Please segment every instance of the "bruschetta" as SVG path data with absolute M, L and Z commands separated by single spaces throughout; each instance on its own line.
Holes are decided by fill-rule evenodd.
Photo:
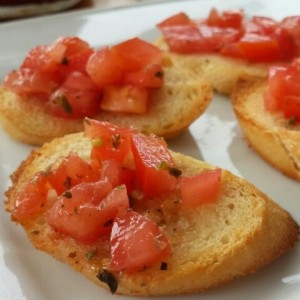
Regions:
M 210 85 L 196 73 L 178 63 L 181 58 L 162 51 L 153 45 L 138 38 L 131 39 L 110 47 L 104 47 L 100 49 L 93 49 L 88 43 L 77 37 L 65 37 L 57 40 L 51 45 L 34 47 L 27 55 L 19 69 L 11 71 L 4 80 L 0 89 L 0 121 L 7 132 L 17 139 L 26 143 L 39 145 L 52 139 L 70 133 L 81 131 L 84 117 L 92 117 L 99 120 L 108 121 L 124 126 L 129 126 L 133 125 L 145 133 L 153 133 L 165 137 L 172 137 L 184 130 L 205 111 L 211 100 L 212 95 Z
M 300 25 L 300 16 L 293 16 L 287 17 L 280 21 L 277 21 L 268 17 L 254 16 L 250 19 L 246 18 L 242 10 L 219 11 L 213 7 L 207 18 L 198 20 L 192 19 L 186 14 L 182 12 L 176 14 L 160 22 L 157 26 L 162 35 L 155 43 L 159 47 L 185 57 L 181 62 L 197 72 L 204 78 L 209 81 L 212 86 L 217 92 L 228 95 L 231 91 L 238 79 L 242 76 L 252 76 L 267 77 L 267 66 L 274 63 L 290 61 L 295 57 L 299 55 L 300 49 L 300 37 L 299 33 Z
M 258 153 L 269 163 L 286 175 L 295 179 L 300 180 L 300 98 L 299 74 L 300 66 L 299 60 L 295 60 L 291 65 L 270 66 L 268 79 L 264 80 L 255 78 L 249 79 L 241 79 L 235 87 L 231 96 L 234 110 L 240 125 L 248 142 L 254 150 Z
M 12 185 L 6 193 L 5 207 L 14 221 L 22 226 L 35 247 L 66 263 L 95 283 L 117 294 L 148 296 L 196 293 L 227 283 L 237 277 L 255 272 L 293 248 L 298 239 L 298 225 L 288 213 L 250 183 L 228 171 L 169 150 L 163 140 L 153 135 L 146 136 L 133 129 L 121 128 L 109 123 L 85 119 L 85 133 L 78 133 L 55 139 L 36 150 L 24 161 L 12 176 Z

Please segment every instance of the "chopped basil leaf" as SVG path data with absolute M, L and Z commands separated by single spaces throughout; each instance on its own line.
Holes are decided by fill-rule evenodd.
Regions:
M 170 175 L 171 175 L 177 178 L 181 176 L 182 175 L 182 171 L 180 169 L 173 167 L 169 167 L 168 172 L 169 170 Z
M 64 56 L 61 62 L 62 65 L 68 65 L 69 63 L 69 59 L 65 56 Z
M 164 77 L 164 72 L 163 71 L 159 71 L 155 73 L 155 77 L 162 78 Z
M 91 260 L 98 252 L 98 248 L 96 247 L 91 249 L 85 254 L 85 258 L 88 260 Z

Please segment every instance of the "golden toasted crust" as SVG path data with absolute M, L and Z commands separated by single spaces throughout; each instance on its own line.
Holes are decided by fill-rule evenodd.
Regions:
M 190 55 L 184 54 L 183 55 L 177 54 L 177 56 L 182 58 L 178 62 L 184 68 L 188 68 L 209 82 L 214 90 L 222 94 L 229 95 L 237 81 L 241 77 L 249 76 L 266 77 L 267 75 L 267 69 L 265 64 L 251 63 L 238 59 L 233 59 L 215 54 L 194 54 Z M 168 50 L 168 46 L 162 37 L 155 41 L 155 45 L 164 50 Z
M 178 62 L 181 58 L 167 53 L 164 58 L 164 65 L 165 83 L 163 87 L 151 93 L 147 113 L 142 115 L 132 114 L 102 112 L 92 118 L 107 121 L 124 126 L 134 126 L 146 134 L 151 133 L 168 138 L 172 137 L 184 130 L 197 118 L 203 113 L 211 101 L 212 93 L 210 85 L 191 70 L 187 69 Z M 54 117 L 46 112 L 44 106 L 32 99 L 23 99 L 19 96 L 1 87 L 0 88 L 0 119 L 6 131 L 15 138 L 26 143 L 40 145 L 57 137 L 83 130 L 82 119 L 70 120 Z
M 181 204 L 168 198 L 157 198 L 147 202 L 146 207 L 139 211 L 146 215 L 157 223 L 162 229 L 169 239 L 172 249 L 171 257 L 167 261 L 167 270 L 160 270 L 160 265 L 155 265 L 149 269 L 131 274 L 123 273 L 115 274 L 119 284 L 117 293 L 142 296 L 179 294 L 197 292 L 228 282 L 237 277 L 257 271 L 261 267 L 277 258 L 292 248 L 298 239 L 298 226 L 289 214 L 249 183 L 227 171 L 223 170 L 221 191 L 218 200 L 191 210 L 182 209 Z M 99 281 L 97 277 L 98 272 L 104 267 L 109 267 L 110 260 L 108 239 L 104 238 L 91 246 L 84 246 L 69 238 L 61 236 L 50 228 L 45 219 L 45 215 L 41 214 L 21 224 L 24 228 L 35 247 L 70 265 L 73 269 L 80 272 L 92 281 L 101 286 L 107 288 L 105 284 Z M 7 192 L 6 210 L 10 213 L 13 209 L 14 197 L 21 187 L 27 181 L 38 171 L 45 170 L 52 162 L 74 150 L 82 156 L 87 157 L 90 150 L 90 142 L 80 134 L 73 134 L 44 145 L 41 149 L 34 151 L 12 176 L 12 186 Z M 174 159 L 180 169 L 187 174 L 192 174 L 216 167 L 178 153 L 171 152 Z M 96 256 L 90 259 L 86 259 L 86 254 L 90 249 L 98 249 Z
M 233 92 L 231 96 L 234 110 L 241 127 L 249 143 L 265 160 L 288 176 L 300 181 L 300 125 L 289 125 L 288 120 L 284 119 L 281 113 L 271 113 L 265 110 L 264 106 L 263 95 L 266 85 L 266 80 L 256 79 L 251 80 L 240 80 Z

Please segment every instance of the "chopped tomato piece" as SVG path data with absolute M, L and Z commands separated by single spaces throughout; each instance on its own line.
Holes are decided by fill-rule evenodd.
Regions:
M 88 60 L 86 66 L 86 71 L 96 86 L 101 89 L 106 86 L 112 84 L 119 84 L 122 79 L 122 73 L 116 57 L 108 47 L 105 47 L 93 53 Z
M 58 83 L 50 76 L 47 75 L 40 72 L 35 72 L 30 69 L 24 68 L 18 71 L 13 71 L 8 74 L 4 80 L 3 85 L 7 88 L 21 95 L 26 96 L 35 96 L 46 101 L 53 89 L 57 87 Z
M 50 98 L 47 104 L 47 107 L 50 112 L 56 116 L 60 117 L 69 118 L 75 118 L 88 116 L 95 115 L 99 111 L 100 99 L 100 94 L 96 87 L 90 78 L 86 75 L 82 73 L 78 72 L 73 72 L 68 76 L 63 84 L 51 94 Z
M 99 180 L 100 176 L 100 170 L 92 168 L 90 164 L 75 153 L 70 153 L 69 155 L 63 158 L 56 164 L 52 165 L 47 174 L 47 179 L 52 188 L 54 188 L 58 195 L 62 194 L 64 192 L 74 186 L 82 182 L 93 182 Z
M 132 85 L 137 87 L 152 88 L 158 88 L 162 86 L 164 81 L 163 78 L 163 70 L 161 65 L 157 64 L 148 64 L 147 66 L 142 69 L 136 72 L 131 72 L 124 75 L 124 79 L 123 80 L 124 84 Z
M 102 122 L 90 119 L 85 119 L 85 135 L 93 140 L 93 147 L 91 155 L 92 160 L 100 162 L 107 159 L 115 159 L 121 163 L 125 163 L 127 159 L 129 159 L 131 155 L 131 147 L 130 136 L 133 131 L 132 129 L 125 128 L 121 128 L 117 126 L 107 122 Z
M 183 25 L 188 25 L 192 24 L 192 21 L 186 13 L 181 12 L 179 13 L 174 15 L 157 24 L 157 27 L 160 28 L 172 26 Z
M 279 45 L 277 40 L 268 36 L 263 36 L 255 34 L 247 34 L 236 44 L 238 51 L 237 53 L 240 58 L 246 59 L 252 62 L 268 62 L 281 59 L 281 55 Z M 226 55 L 231 55 L 235 53 L 229 52 L 232 48 L 231 49 L 229 44 L 229 46 L 226 50 L 226 46 L 222 51 L 221 49 L 221 54 Z
M 105 111 L 142 114 L 146 112 L 147 108 L 148 98 L 148 91 L 146 88 L 129 85 L 115 86 L 111 85 L 113 86 L 108 86 L 104 88 L 102 102 L 101 100 L 100 108 Z
M 15 197 L 14 205 L 14 209 L 12 212 L 12 216 L 16 219 L 21 222 L 27 220 L 25 219 L 32 218 L 36 214 L 40 212 L 45 206 L 46 208 L 48 191 L 49 188 L 45 174 L 46 173 L 37 173 L 31 180 L 27 182 L 23 188 L 19 191 Z
M 179 178 L 179 182 L 183 206 L 192 208 L 195 207 L 199 207 L 201 204 L 210 202 L 215 201 L 220 191 L 221 181 L 221 172 L 220 168 L 215 170 L 206 172 L 192 176 L 186 176 Z
M 172 191 L 174 191 L 177 182 L 175 176 L 171 175 L 170 168 L 174 167 L 174 162 L 168 150 L 160 139 L 152 135 L 146 136 L 139 134 L 133 134 L 131 138 L 132 144 L 132 150 L 136 167 L 138 181 L 141 189 L 146 197 L 151 197 Z
M 111 184 L 107 181 L 104 180 L 93 183 L 80 183 L 63 194 L 58 199 L 49 211 L 47 219 L 49 224 L 56 230 L 61 233 L 69 236 L 83 243 L 88 244 L 96 240 L 101 236 L 109 232 L 114 219 L 120 209 L 129 208 L 129 202 L 125 186 L 119 186 L 113 189 Z
M 211 26 L 222 27 L 220 28 L 228 27 L 240 29 L 243 19 L 243 15 L 242 11 L 225 11 L 221 13 L 219 13 L 214 7 L 210 12 L 210 13 L 206 21 L 207 24 Z
M 166 237 L 164 234 L 154 222 L 134 211 L 127 211 L 117 217 L 114 222 L 111 234 L 111 257 L 112 255 L 111 265 L 112 269 L 118 271 L 135 272 L 166 260 L 169 256 L 171 251 L 170 246 Z
M 128 72 L 134 72 L 143 69 L 146 65 L 151 64 L 160 64 L 162 57 L 162 51 L 155 46 L 149 43 L 138 38 L 134 38 L 118 44 L 112 47 L 111 50 L 116 58 L 116 62 L 120 68 L 124 71 Z
M 279 22 L 267 17 L 254 16 L 251 20 L 245 20 L 244 15 L 242 11 L 228 11 L 220 12 L 213 8 L 207 18 L 202 20 L 188 21 L 188 17 L 183 18 L 183 15 L 171 17 L 161 22 L 157 26 L 161 31 L 171 51 L 183 54 L 196 53 L 210 53 L 217 52 L 224 55 L 245 60 L 252 62 L 265 63 L 284 60 L 290 60 L 297 55 L 300 51 L 299 32 L 300 24 L 300 18 L 292 18 Z
M 283 66 L 273 66 L 269 68 L 268 84 L 264 94 L 264 103 L 266 110 L 271 111 L 282 111 L 284 116 L 289 119 L 293 119 L 293 122 L 300 122 L 300 79 L 300 68 L 299 63 L 296 59 L 291 65 Z
M 299 57 L 300 51 L 300 16 L 291 16 L 283 19 L 280 23 L 280 24 L 291 36 L 295 42 L 297 50 L 297 54 Z

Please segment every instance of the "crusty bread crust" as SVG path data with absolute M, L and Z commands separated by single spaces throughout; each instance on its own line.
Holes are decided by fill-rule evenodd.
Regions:
M 289 125 L 288 121 L 283 117 L 281 113 L 270 113 L 264 109 L 263 94 L 267 84 L 266 80 L 257 79 L 247 80 L 241 79 L 233 91 L 231 96 L 235 113 L 246 138 L 251 146 L 268 162 L 286 175 L 295 179 L 300 180 L 300 124 Z
M 152 133 L 167 138 L 173 137 L 185 129 L 205 111 L 212 98 L 212 91 L 210 85 L 192 70 L 187 69 L 178 61 L 182 58 L 167 53 L 164 58 L 164 65 L 165 83 L 163 87 L 151 93 L 147 113 L 142 115 L 132 114 L 101 112 L 92 118 L 99 120 L 108 121 L 126 127 L 133 126 L 147 134 Z M 32 99 L 24 99 L 12 92 L 0 87 L 0 119 L 6 131 L 15 138 L 26 143 L 40 145 L 53 139 L 70 133 L 78 132 L 83 130 L 82 119 L 70 120 L 55 117 L 47 113 L 43 105 Z
M 267 75 L 267 65 L 259 63 L 251 63 L 238 59 L 233 59 L 216 54 L 193 54 L 189 55 L 185 54 L 177 54 L 177 56 L 182 58 L 178 61 L 182 66 L 184 68 L 188 68 L 199 74 L 204 79 L 208 81 L 214 90 L 222 94 L 229 95 L 239 78 L 247 76 L 266 77 Z M 154 42 L 155 45 L 161 49 L 165 50 L 169 49 L 164 39 L 161 37 Z
M 152 219 L 160 226 L 169 239 L 172 249 L 171 257 L 167 261 L 167 270 L 160 270 L 160 265 L 155 265 L 149 269 L 131 274 L 122 273 L 116 274 L 119 284 L 117 292 L 121 294 L 145 296 L 179 294 L 197 292 L 228 282 L 236 278 L 256 271 L 263 266 L 277 258 L 292 248 L 298 239 L 298 226 L 289 214 L 272 201 L 251 184 L 223 169 L 221 191 L 217 201 L 192 210 L 182 209 L 181 204 L 173 199 L 155 199 L 148 201 L 146 207 L 140 212 Z M 21 224 L 35 247 L 70 265 L 73 269 L 80 272 L 92 281 L 101 286 L 107 288 L 96 276 L 103 267 L 109 267 L 109 243 L 107 237 L 92 246 L 84 246 L 70 238 L 61 236 L 50 228 L 45 220 L 45 216 L 42 214 Z M 25 182 L 38 171 L 46 170 L 48 166 L 62 156 L 67 155 L 70 151 L 74 151 L 87 158 L 91 148 L 90 141 L 79 133 L 56 139 L 33 152 L 16 171 L 12 177 L 12 186 L 7 192 L 6 211 L 12 212 L 15 195 Z M 202 172 L 216 167 L 177 153 L 171 152 L 178 166 L 184 173 L 191 174 Z M 88 260 L 85 255 L 91 248 L 98 249 L 96 256 Z

